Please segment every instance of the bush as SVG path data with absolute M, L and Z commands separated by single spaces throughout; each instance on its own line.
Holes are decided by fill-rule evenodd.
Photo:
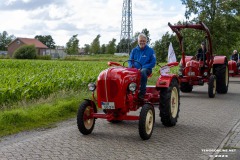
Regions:
M 0 55 L 0 59 L 10 59 L 9 55 Z
M 14 58 L 19 59 L 36 59 L 37 55 L 35 46 L 33 45 L 26 45 L 22 46 L 15 51 L 14 54 Z
M 37 56 L 37 59 L 44 60 L 51 60 L 51 55 L 45 55 L 41 56 Z

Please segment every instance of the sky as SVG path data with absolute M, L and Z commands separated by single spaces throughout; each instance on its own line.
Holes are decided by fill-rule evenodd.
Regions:
M 114 38 L 119 42 L 120 41 L 122 13 L 123 0 L 0 0 L 0 33 L 6 30 L 8 34 L 16 37 L 33 38 L 37 35 L 51 35 L 56 45 L 60 45 L 65 46 L 66 44 L 72 36 L 78 34 L 79 43 L 81 48 L 86 44 L 90 44 L 97 35 L 100 34 L 100 44 L 106 44 Z M 184 12 L 185 14 L 185 6 L 181 5 L 181 0 L 132 0 L 132 11 L 133 33 L 140 32 L 145 28 L 149 29 L 151 42 L 161 39 L 162 35 L 168 31 L 172 33 L 168 26 L 168 22 L 173 23 L 180 21 L 185 21 Z

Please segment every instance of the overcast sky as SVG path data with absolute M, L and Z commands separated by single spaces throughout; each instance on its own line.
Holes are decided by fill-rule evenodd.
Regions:
M 80 42 L 80 47 L 82 47 L 86 44 L 90 44 L 97 35 L 101 34 L 100 43 L 103 44 L 107 44 L 113 38 L 117 39 L 117 43 L 119 42 L 121 31 L 122 8 L 123 0 L 0 0 L 0 32 L 7 31 L 9 35 L 13 35 L 17 37 L 33 38 L 37 35 L 51 35 L 57 45 L 63 45 L 65 46 L 68 41 L 73 35 L 78 34 L 78 38 Z M 132 0 L 133 33 L 142 31 L 142 29 L 147 28 L 150 32 L 150 37 L 153 42 L 160 39 L 163 34 L 170 30 L 168 26 L 168 22 L 174 23 L 185 20 L 184 16 L 185 8 L 181 3 L 181 0 Z

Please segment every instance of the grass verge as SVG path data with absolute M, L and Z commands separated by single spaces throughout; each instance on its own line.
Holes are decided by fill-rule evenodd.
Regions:
M 63 98 L 57 98 L 55 99 L 51 102 L 46 102 L 25 107 L 17 108 L 0 112 L 0 137 L 13 134 L 18 133 L 22 131 L 26 131 L 38 128 L 50 128 L 54 126 L 53 124 L 57 122 L 72 118 L 76 116 L 78 107 L 82 100 L 87 97 L 90 97 L 90 93 L 86 91 L 82 91 L 84 92 L 80 93 Z

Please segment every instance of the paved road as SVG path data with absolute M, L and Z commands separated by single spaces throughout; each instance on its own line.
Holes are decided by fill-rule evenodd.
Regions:
M 24 132 L 20 134 L 4 138 L 0 143 L 0 160 L 21 159 L 63 159 L 100 160 L 113 159 L 144 160 L 148 159 L 177 160 L 207 160 L 219 156 L 227 156 L 216 159 L 240 159 L 239 149 L 232 148 L 233 145 L 237 144 L 237 135 L 239 135 L 240 127 L 239 123 L 240 117 L 240 78 L 231 78 L 229 88 L 228 94 L 217 94 L 214 99 L 208 98 L 207 89 L 207 85 L 195 87 L 191 94 L 181 93 L 181 108 L 179 121 L 175 127 L 169 128 L 165 127 L 160 123 L 160 119 L 157 115 L 155 126 L 151 139 L 146 141 L 142 141 L 138 133 L 138 121 L 128 121 L 118 124 L 113 124 L 101 119 L 97 120 L 93 133 L 87 137 L 80 134 L 77 128 L 75 119 L 64 122 L 52 129 L 29 132 Z M 224 149 L 219 153 L 214 150 Z M 156 114 L 159 112 L 156 107 Z

